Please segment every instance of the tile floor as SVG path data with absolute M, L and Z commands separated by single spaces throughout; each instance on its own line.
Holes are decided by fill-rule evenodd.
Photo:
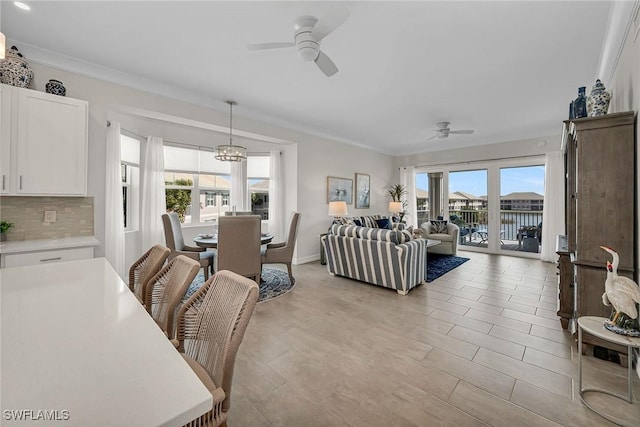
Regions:
M 570 334 L 562 329 L 556 314 L 557 277 L 555 265 L 530 259 L 461 252 L 471 260 L 430 284 L 420 285 L 405 296 L 383 288 L 329 275 L 325 267 L 316 262 L 293 267 L 297 282 L 293 291 L 277 299 L 258 304 L 240 349 L 236 363 L 229 427 L 304 426 L 603 426 L 613 425 L 586 408 L 578 397 L 577 353 Z M 587 357 L 583 359 L 585 384 L 624 393 L 626 389 L 626 370 L 617 364 Z M 626 425 L 640 426 L 640 403 L 628 404 L 614 398 L 591 394 L 588 398 L 594 405 L 623 419 Z M 635 377 L 634 388 L 636 396 L 640 396 L 640 381 Z

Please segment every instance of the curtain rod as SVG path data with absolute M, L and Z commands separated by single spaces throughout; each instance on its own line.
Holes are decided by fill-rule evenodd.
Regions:
M 182 142 L 172 141 L 163 139 L 163 144 L 169 146 L 173 146 L 179 148 L 188 148 L 193 149 L 194 147 L 202 151 L 209 151 L 213 152 L 215 148 L 203 146 L 190 144 Z M 125 132 L 143 139 L 146 140 L 148 137 L 139 134 L 129 130 L 121 127 L 121 131 Z M 247 154 L 258 156 L 266 156 L 270 155 L 270 152 L 247 152 Z M 107 127 L 111 127 L 111 122 L 107 119 Z M 279 150 L 277 150 L 280 155 L 283 153 Z
M 545 154 L 540 154 L 525 156 L 516 156 L 478 160 L 465 161 L 452 163 L 439 163 L 429 164 L 413 165 L 417 168 L 424 167 L 437 167 L 441 166 L 464 165 L 468 165 L 478 163 L 483 163 L 499 161 L 503 160 L 524 159 L 530 159 L 538 157 L 544 158 Z

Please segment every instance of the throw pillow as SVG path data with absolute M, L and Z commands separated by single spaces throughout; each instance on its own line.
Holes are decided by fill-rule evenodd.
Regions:
M 353 224 L 353 225 L 360 226 L 362 226 L 362 222 L 358 219 L 353 218 L 355 219 L 352 220 Z
M 449 222 L 446 220 L 431 220 L 431 233 L 434 234 L 448 234 L 447 222 Z
M 392 226 L 390 220 L 387 218 L 383 218 L 385 219 L 377 219 L 375 220 L 377 224 L 378 228 L 383 229 L 392 229 Z
M 404 237 L 404 242 L 408 242 L 412 240 L 412 232 L 411 232 L 407 230 L 401 230 L 400 232 Z

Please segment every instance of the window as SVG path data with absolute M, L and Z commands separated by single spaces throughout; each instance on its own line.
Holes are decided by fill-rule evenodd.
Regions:
M 121 172 L 124 220 L 125 231 L 136 230 L 139 224 L 139 184 L 140 170 L 139 166 L 140 158 L 140 141 L 136 139 L 124 135 L 120 135 L 121 159 Z
M 260 215 L 264 220 L 268 220 L 269 206 L 269 194 L 270 158 L 267 156 L 252 156 L 247 159 L 247 173 L 249 184 L 249 193 L 252 213 L 256 215 Z
M 216 221 L 219 216 L 229 209 L 229 193 L 231 185 L 230 170 L 230 163 L 216 160 L 212 152 L 202 151 L 195 148 L 188 148 L 165 145 L 164 150 L 167 211 L 177 213 L 184 224 L 198 224 Z

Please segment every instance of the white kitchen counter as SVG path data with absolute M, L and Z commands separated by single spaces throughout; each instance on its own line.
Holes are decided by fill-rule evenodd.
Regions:
M 0 243 L 0 254 L 24 253 L 29 252 L 84 247 L 91 247 L 99 245 L 99 240 L 93 236 L 83 236 L 81 237 L 74 237 L 54 239 L 29 240 L 23 241 L 12 241 Z
M 180 426 L 211 410 L 212 396 L 104 257 L 86 260 L 4 269 L 0 271 L 0 314 L 2 358 L 2 374 L 0 378 L 2 420 L 0 424 L 7 426 Z

